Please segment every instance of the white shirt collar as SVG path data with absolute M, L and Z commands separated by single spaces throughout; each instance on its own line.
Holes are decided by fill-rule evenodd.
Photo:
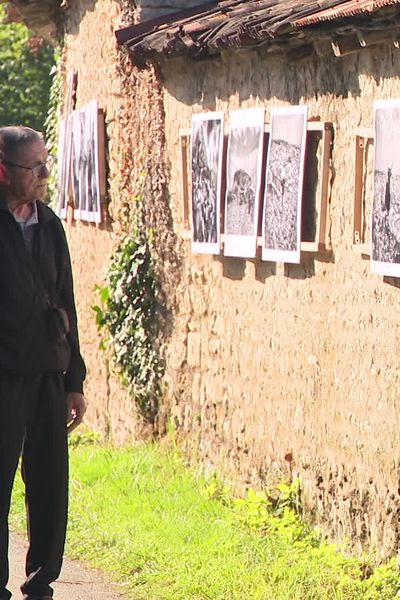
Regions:
M 18 217 L 13 213 L 13 215 L 18 224 L 24 224 L 26 227 L 32 225 L 38 224 L 39 221 L 38 216 L 38 212 L 36 200 L 31 203 L 32 208 L 32 212 L 30 216 L 26 220 Z

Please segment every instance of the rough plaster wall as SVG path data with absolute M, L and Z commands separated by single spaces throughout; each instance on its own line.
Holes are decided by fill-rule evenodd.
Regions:
M 164 67 L 167 151 L 171 200 L 176 232 L 181 224 L 181 209 L 178 129 L 189 126 L 192 112 L 265 105 L 268 113 L 271 105 L 306 101 L 311 115 L 335 123 L 333 158 L 335 172 L 330 213 L 331 257 L 311 256 L 301 267 L 191 255 L 188 242 L 182 240 L 182 281 L 177 290 L 178 309 L 168 350 L 167 393 L 159 424 L 172 413 L 178 428 L 211 469 L 215 464 L 232 479 L 253 486 L 280 476 L 301 475 L 310 512 L 330 526 L 332 534 L 374 543 L 378 542 L 384 554 L 397 551 L 399 502 L 398 465 L 397 357 L 398 319 L 397 290 L 369 272 L 369 264 L 351 250 L 352 230 L 354 127 L 372 124 L 372 99 L 399 96 L 399 58 L 383 47 L 349 58 L 290 63 L 254 52 L 226 56 L 220 61 L 194 64 L 172 59 Z M 106 112 L 109 158 L 109 211 L 118 216 L 119 198 L 120 147 L 128 132 L 137 159 L 132 168 L 138 174 L 143 164 L 156 174 L 161 155 L 151 148 L 161 123 L 153 75 L 132 73 L 133 96 L 128 98 L 121 82 L 113 31 L 120 26 L 118 3 L 110 0 L 75 0 L 71 5 L 66 44 L 66 67 L 78 70 L 77 106 L 95 97 Z M 100 352 L 92 310 L 94 284 L 100 282 L 115 240 L 118 223 L 109 219 L 104 227 L 71 222 L 67 228 L 73 258 L 83 351 L 89 368 L 86 392 L 89 402 L 88 423 L 107 434 L 110 424 L 115 441 L 140 435 L 138 422 L 130 401 L 113 376 L 109 378 Z M 294 456 L 290 464 L 284 457 Z
M 335 137 L 333 151 L 334 174 L 329 227 L 333 252 L 330 257 L 308 256 L 302 266 L 286 266 L 241 259 L 191 255 L 189 242 L 181 242 L 185 258 L 173 340 L 170 346 L 167 378 L 170 404 L 167 410 L 209 467 L 219 466 L 232 478 L 253 486 L 280 476 L 299 475 L 303 483 L 308 509 L 338 537 L 351 537 L 355 542 L 378 544 L 383 554 L 396 552 L 399 540 L 400 491 L 399 486 L 399 329 L 400 315 L 398 290 L 369 272 L 369 263 L 352 251 L 352 227 L 355 127 L 372 125 L 372 101 L 376 98 L 400 97 L 400 56 L 385 46 L 346 58 L 313 58 L 290 63 L 281 58 L 265 58 L 261 51 L 226 56 L 215 62 L 190 63 L 180 59 L 168 60 L 163 66 L 167 148 L 171 171 L 170 190 L 177 232 L 182 225 L 178 128 L 190 127 L 192 113 L 207 110 L 223 110 L 265 105 L 267 121 L 271 106 L 288 103 L 308 103 L 310 116 L 334 123 Z
M 165 194 L 165 181 L 163 115 L 163 101 L 157 76 L 153 70 L 139 71 L 132 66 L 129 58 L 118 53 L 114 31 L 128 24 L 135 15 L 129 3 L 109 0 L 77 0 L 69 3 L 67 30 L 65 38 L 65 72 L 75 68 L 77 75 L 76 108 L 95 98 L 105 113 L 108 157 L 108 190 L 104 222 L 101 226 L 68 219 L 67 231 L 73 263 L 82 350 L 88 369 L 85 392 L 90 407 L 85 421 L 115 442 L 152 435 L 154 429 L 142 420 L 135 409 L 134 402 L 120 386 L 116 374 L 109 372 L 104 356 L 99 350 L 99 340 L 92 305 L 99 302 L 93 287 L 103 282 L 112 250 L 120 238 L 123 219 L 134 209 L 137 197 L 141 197 L 145 206 L 146 226 L 155 231 L 154 252 L 159 261 L 158 276 L 163 283 L 164 293 L 168 296 L 168 286 L 175 286 L 176 270 L 170 211 Z M 166 311 L 164 324 L 170 314 Z
M 110 376 L 103 356 L 99 349 L 99 339 L 92 308 L 98 301 L 94 288 L 96 284 L 102 284 L 109 258 L 117 239 L 118 223 L 113 222 L 109 214 L 118 204 L 117 184 L 113 186 L 120 174 L 118 161 L 121 132 L 120 114 L 124 107 L 120 78 L 117 69 L 117 50 L 114 32 L 119 26 L 120 11 L 118 3 L 110 0 L 86 1 L 75 0 L 69 3 L 67 34 L 65 38 L 65 64 L 66 72 L 74 68 L 77 72 L 77 84 L 76 105 L 77 109 L 93 99 L 97 99 L 106 116 L 106 135 L 108 139 L 109 166 L 109 189 L 105 223 L 100 225 L 91 224 L 80 221 L 70 221 L 67 226 L 67 232 L 73 264 L 81 344 L 88 371 L 85 387 L 85 393 L 89 407 L 86 419 L 87 424 L 115 441 L 120 441 L 136 434 L 138 423 L 132 402 L 120 386 L 116 377 Z

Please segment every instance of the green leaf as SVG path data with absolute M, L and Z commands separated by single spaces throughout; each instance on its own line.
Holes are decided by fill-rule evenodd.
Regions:
M 98 327 L 105 327 L 110 341 L 113 363 L 120 375 L 123 385 L 127 387 L 140 409 L 146 414 L 154 410 L 160 390 L 160 383 L 163 372 L 163 362 L 155 349 L 159 321 L 161 313 L 158 309 L 158 284 L 154 277 L 154 271 L 149 242 L 145 240 L 137 227 L 133 227 L 131 235 L 122 239 L 113 252 L 103 286 L 95 285 L 101 306 L 94 306 Z
M 35 36 L 21 23 L 2 23 L 0 29 L 0 97 L 4 99 L 9 98 L 13 101 L 3 102 L 0 117 L 0 126 L 20 123 L 38 130 L 43 131 L 46 119 L 50 93 L 51 79 L 50 71 L 54 63 L 54 51 L 47 44 L 37 45 Z M 0 20 L 5 18 L 5 8 L 0 5 Z

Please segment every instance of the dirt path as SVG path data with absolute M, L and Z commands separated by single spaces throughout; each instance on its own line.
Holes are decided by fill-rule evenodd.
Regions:
M 112 585 L 97 571 L 89 569 L 78 562 L 65 559 L 62 572 L 58 581 L 54 583 L 54 600 L 123 600 L 125 597 L 116 585 Z M 20 586 L 23 581 L 25 557 L 27 546 L 25 540 L 15 534 L 11 534 L 10 545 L 10 576 L 9 587 L 15 599 L 21 598 Z

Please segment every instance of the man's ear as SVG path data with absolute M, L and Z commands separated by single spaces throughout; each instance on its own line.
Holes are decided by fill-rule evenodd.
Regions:
M 6 177 L 6 173 L 5 168 L 3 162 L 0 161 L 0 183 L 2 183 L 4 182 Z
M 6 169 L 3 162 L 0 159 L 0 184 L 4 184 L 9 182 L 9 180 Z

